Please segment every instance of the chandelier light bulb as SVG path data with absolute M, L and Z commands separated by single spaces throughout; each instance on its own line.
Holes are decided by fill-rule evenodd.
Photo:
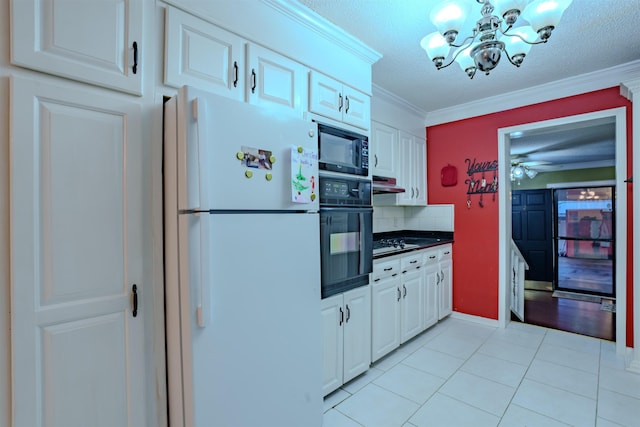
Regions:
M 573 0 L 535 0 L 527 6 L 522 17 L 527 20 L 535 32 L 539 35 L 541 40 L 546 41 L 550 36 L 552 31 L 558 24 L 564 12 Z
M 531 42 L 537 40 L 537 35 L 531 26 L 524 26 L 516 28 L 510 30 L 507 35 L 501 35 L 499 40 L 503 42 L 505 46 L 504 48 L 511 60 L 516 66 L 520 66 L 525 57 L 529 52 L 532 46 Z
M 441 67 L 444 60 L 448 55 L 450 50 L 450 47 L 443 36 L 438 32 L 434 32 L 424 37 L 421 41 L 421 46 L 426 52 L 429 58 L 433 61 L 437 68 Z
M 493 0 L 491 3 L 493 4 L 497 16 L 504 18 L 506 24 L 510 26 L 513 25 L 524 10 L 528 3 L 530 3 L 530 0 Z
M 453 43 L 465 22 L 469 11 L 469 1 L 451 0 L 447 0 L 442 2 L 431 11 L 430 18 L 432 22 L 436 27 L 441 35 L 446 39 L 448 43 Z

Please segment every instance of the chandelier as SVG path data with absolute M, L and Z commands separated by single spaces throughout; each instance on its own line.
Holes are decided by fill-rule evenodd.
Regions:
M 567 7 L 571 4 L 572 0 L 476 0 L 481 6 L 482 17 L 474 23 L 474 28 L 457 45 L 455 41 L 460 39 L 459 34 L 468 17 L 472 4 L 472 0 L 447 0 L 442 2 L 431 11 L 430 18 L 439 31 L 426 35 L 421 41 L 421 45 L 438 70 L 457 62 L 470 78 L 473 78 L 477 70 L 489 74 L 500 62 L 502 51 L 514 67 L 519 67 L 533 44 L 546 43 Z

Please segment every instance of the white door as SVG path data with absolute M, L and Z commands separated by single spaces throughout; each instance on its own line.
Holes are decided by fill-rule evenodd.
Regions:
M 423 276 L 420 270 L 416 269 L 402 274 L 402 285 L 401 290 L 402 294 L 401 305 L 402 320 L 401 321 L 401 342 L 407 341 L 422 331 L 424 311 L 423 305 L 424 301 L 423 291 L 424 293 Z
M 236 35 L 198 18 L 172 7 L 167 7 L 166 11 L 165 34 L 165 69 L 164 78 L 165 84 L 179 88 L 185 85 L 191 85 L 221 95 L 244 101 L 244 72 L 245 68 L 244 55 L 244 40 Z
M 344 308 L 345 312 L 344 335 L 344 367 L 343 382 L 347 382 L 364 372 L 368 369 L 371 361 L 371 291 L 369 286 L 363 286 L 344 293 Z
M 371 137 L 371 150 L 373 154 L 370 158 L 370 163 L 372 167 L 372 174 L 387 177 L 398 178 L 396 168 L 398 149 L 398 133 L 396 129 L 381 123 L 372 122 Z
M 370 127 L 370 121 L 371 101 L 369 96 L 354 89 L 344 86 L 343 95 L 344 93 L 343 122 L 368 130 Z
M 317 72 L 313 71 L 310 74 L 309 111 L 340 121 L 342 120 L 342 112 L 344 108 L 344 96 L 342 92 L 342 85 L 337 81 Z
M 287 114 L 291 114 L 302 119 L 303 113 L 307 110 L 308 90 L 308 69 L 301 64 L 291 60 L 270 50 L 254 44 L 247 44 L 247 74 L 246 78 L 247 92 L 247 101 L 252 104 L 280 110 Z
M 413 149 L 413 143 L 414 137 L 406 132 L 400 131 L 398 134 L 398 145 L 397 160 L 399 167 L 397 168 L 398 172 L 398 185 L 406 189 L 406 191 L 397 195 L 398 203 L 402 205 L 413 205 L 416 195 L 416 191 L 414 183 L 415 165 Z
M 425 299 L 424 308 L 424 320 L 423 329 L 426 329 L 438 322 L 438 286 L 436 280 L 439 271 L 437 263 L 426 264 L 423 272 L 425 283 L 425 290 L 424 295 Z
M 400 277 L 391 277 L 379 281 L 372 286 L 372 362 L 376 361 L 400 345 L 400 300 L 401 296 L 400 291 Z
M 13 64 L 65 77 L 138 95 L 142 95 L 142 41 L 143 27 L 142 10 L 143 2 L 136 0 L 111 0 L 89 1 L 67 0 L 12 0 L 11 8 L 12 22 L 18 22 L 22 24 L 12 26 L 12 38 L 11 60 Z
M 440 281 L 439 285 L 440 289 L 440 296 L 439 319 L 440 319 L 452 313 L 452 260 L 445 260 L 440 262 Z
M 413 166 L 412 165 L 415 191 L 414 205 L 423 206 L 427 204 L 426 179 L 426 140 L 414 136 L 412 148 Z
M 145 355 L 142 304 L 134 316 L 132 286 L 136 285 L 140 302 L 149 283 L 143 273 L 143 168 L 140 108 L 138 104 L 94 88 L 79 88 L 71 84 L 49 84 L 44 80 L 13 78 L 11 85 L 11 235 L 12 391 L 13 426 L 145 426 Z
M 185 299 L 189 307 L 182 312 L 184 385 L 170 388 L 170 398 L 178 398 L 184 393 L 186 412 L 185 425 L 199 427 L 222 426 L 302 426 L 319 427 L 322 423 L 322 327 L 321 323 L 319 221 L 318 214 L 294 213 L 239 213 L 230 212 L 208 215 L 180 215 L 182 224 L 189 223 L 189 256 L 181 252 L 181 304 Z M 207 317 L 203 323 L 199 323 L 198 312 Z
M 341 293 L 321 301 L 321 308 L 323 331 L 323 397 L 335 390 L 343 384 L 343 350 L 344 320 L 343 297 Z

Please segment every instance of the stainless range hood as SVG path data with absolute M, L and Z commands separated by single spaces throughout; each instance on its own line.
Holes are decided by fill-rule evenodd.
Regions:
M 372 184 L 373 193 L 376 194 L 401 193 L 405 192 L 406 190 L 396 184 L 396 178 L 376 176 L 374 174 Z

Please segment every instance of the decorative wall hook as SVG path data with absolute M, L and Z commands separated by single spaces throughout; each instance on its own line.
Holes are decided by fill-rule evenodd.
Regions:
M 471 208 L 471 195 L 478 194 L 480 195 L 478 203 L 480 207 L 484 207 L 483 195 L 486 193 L 492 193 L 492 201 L 495 202 L 495 194 L 498 189 L 498 182 L 497 178 L 498 168 L 498 160 L 482 162 L 477 162 L 475 158 L 472 160 L 468 158 L 464 160 L 467 165 L 467 175 L 470 177 L 465 180 L 467 187 L 467 207 Z M 491 172 L 494 172 L 491 181 L 487 181 L 487 176 L 491 176 Z

